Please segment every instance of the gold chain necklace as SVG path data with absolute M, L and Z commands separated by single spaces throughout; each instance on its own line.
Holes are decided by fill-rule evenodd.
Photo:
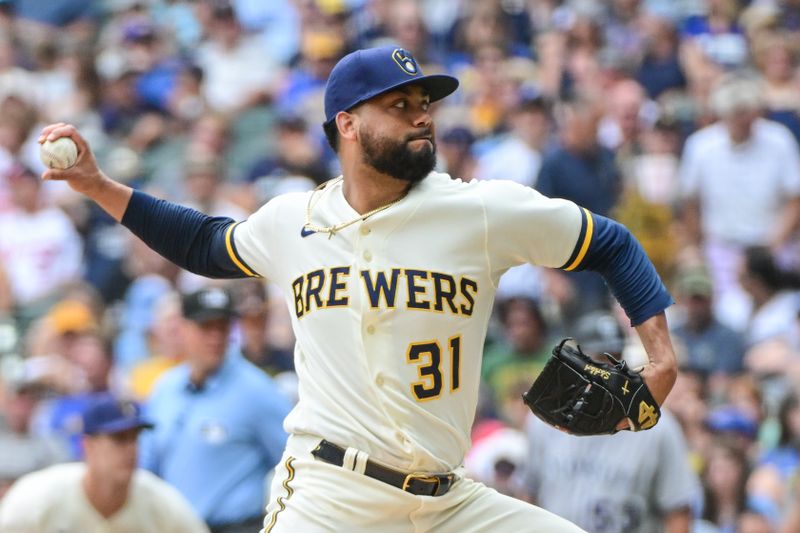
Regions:
M 341 176 L 318 186 L 310 195 L 305 214 L 305 221 L 303 229 L 311 233 L 327 233 L 329 240 L 339 231 L 371 216 L 389 208 L 403 200 L 407 194 L 407 192 L 397 199 L 385 205 L 379 207 L 361 215 L 349 221 L 326 227 L 316 225 L 311 222 L 311 213 L 314 206 L 319 200 L 314 203 L 314 199 L 318 192 L 324 192 L 329 186 L 333 186 L 344 179 Z

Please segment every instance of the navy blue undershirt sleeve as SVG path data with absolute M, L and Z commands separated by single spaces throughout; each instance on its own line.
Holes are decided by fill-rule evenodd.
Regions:
M 177 265 L 193 273 L 212 278 L 241 278 L 256 275 L 241 259 L 236 252 L 232 236 L 235 223 L 232 219 L 224 217 L 211 217 L 198 211 L 150 196 L 140 191 L 134 191 L 121 222 L 125 226 L 154 250 Z
M 607 285 L 630 319 L 633 326 L 638 325 L 675 303 L 640 244 L 627 229 L 620 223 L 582 209 L 584 216 L 583 225 L 573 257 L 565 264 L 565 270 L 592 270 L 602 275 Z

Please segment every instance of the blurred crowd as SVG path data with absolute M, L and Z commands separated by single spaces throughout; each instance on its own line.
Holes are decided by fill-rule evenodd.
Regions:
M 322 97 L 328 74 L 338 59 L 356 48 L 392 44 L 411 50 L 427 73 L 448 72 L 462 81 L 457 93 L 434 106 L 439 169 L 457 179 L 509 179 L 623 222 L 639 238 L 677 302 L 668 313 L 681 370 L 662 422 L 650 432 L 582 439 L 567 437 L 533 419 L 520 399 L 561 337 L 574 336 L 588 353 L 621 355 L 634 367 L 647 363 L 634 331 L 597 275 L 518 267 L 503 276 L 484 354 L 482 394 L 466 468 L 473 476 L 499 490 L 563 514 L 591 532 L 682 531 L 762 533 L 800 530 L 800 0 L 48 0 L 1 0 L 0 5 L 0 495 L 19 478 L 68 461 L 84 461 L 91 473 L 96 402 L 134 399 L 153 420 L 131 419 L 119 405 L 108 416 L 136 424 L 101 426 L 112 447 L 134 446 L 139 465 L 173 486 L 212 531 L 249 531 L 262 512 L 264 482 L 286 439 L 279 424 L 298 394 L 292 359 L 293 339 L 282 294 L 259 281 L 212 282 L 181 270 L 156 255 L 95 206 L 59 183 L 41 183 L 36 136 L 43 125 L 60 121 L 74 123 L 89 140 L 104 171 L 117 180 L 214 215 L 242 220 L 275 195 L 309 189 L 339 174 L 338 162 L 324 139 Z

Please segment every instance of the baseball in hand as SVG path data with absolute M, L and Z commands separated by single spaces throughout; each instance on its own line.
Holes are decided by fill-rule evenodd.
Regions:
M 48 168 L 55 169 L 67 169 L 75 165 L 78 155 L 78 148 L 74 141 L 68 137 L 61 137 L 53 141 L 46 141 L 40 145 L 40 156 L 41 160 Z

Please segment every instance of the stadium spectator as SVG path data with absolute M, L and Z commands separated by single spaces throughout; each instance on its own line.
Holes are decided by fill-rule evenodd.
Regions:
M 264 102 L 271 97 L 272 88 L 281 77 L 281 69 L 266 52 L 260 39 L 256 36 L 246 34 L 237 19 L 235 7 L 227 1 L 211 2 L 211 15 L 207 23 L 208 40 L 200 44 L 197 50 L 197 63 L 203 72 L 203 95 L 212 109 L 221 113 L 234 114 L 247 108 Z
M 612 49 L 619 55 L 622 62 L 627 65 L 635 64 L 639 59 L 646 38 L 645 33 L 645 27 L 642 21 L 643 15 L 643 5 L 639 0 L 611 0 L 603 26 L 604 34 L 604 39 L 607 49 Z
M 622 184 L 620 173 L 611 150 L 599 145 L 597 138 L 600 113 L 596 106 L 585 101 L 563 103 L 556 113 L 562 145 L 544 158 L 536 185 L 537 190 L 546 196 L 569 199 L 599 215 L 608 216 L 617 202 Z M 608 306 L 608 292 L 602 280 L 595 276 L 584 272 L 567 272 L 567 277 L 576 285 L 576 291 L 582 295 L 573 302 L 576 307 L 573 314 L 604 308 Z
M 502 341 L 490 346 L 484 354 L 481 372 L 481 378 L 495 394 L 495 400 L 497 407 L 502 409 L 504 399 L 509 398 L 516 403 L 521 403 L 514 393 L 522 387 L 526 390 L 541 371 L 552 347 L 548 343 L 548 328 L 537 301 L 526 297 L 509 297 L 498 304 L 497 310 L 503 329 L 503 337 Z
M 262 280 L 252 279 L 238 281 L 232 286 L 234 304 L 236 312 L 239 341 L 239 348 L 246 359 L 272 376 L 287 372 L 294 372 L 294 366 L 293 353 L 275 346 L 268 334 L 269 330 L 268 324 L 269 316 L 267 289 Z
M 125 376 L 128 388 L 133 396 L 143 401 L 149 397 L 155 384 L 162 374 L 181 363 L 184 358 L 185 351 L 182 336 L 175 333 L 180 330 L 181 316 L 182 318 L 180 297 L 177 292 L 171 291 L 158 297 L 152 309 L 152 321 L 148 328 L 147 344 L 149 348 L 147 358 L 136 363 Z
M 800 276 L 783 271 L 776 263 L 769 248 L 761 246 L 745 248 L 741 276 L 741 284 L 751 299 L 752 309 L 745 333 L 745 342 L 748 347 L 776 338 L 787 340 L 794 327 L 800 304 L 797 291 L 800 290 Z
M 681 164 L 681 177 L 685 201 L 684 218 L 688 235 L 692 242 L 702 245 L 714 283 L 716 297 L 715 311 L 720 320 L 737 329 L 743 329 L 748 315 L 747 299 L 736 279 L 737 267 L 742 260 L 744 247 L 761 244 L 778 249 L 789 241 L 800 220 L 800 154 L 797 143 L 785 127 L 759 117 L 763 107 L 761 85 L 754 79 L 736 74 L 723 79 L 715 89 L 711 99 L 711 105 L 719 121 L 691 135 L 686 143 Z
M 72 223 L 61 210 L 44 202 L 41 194 L 42 186 L 35 173 L 27 168 L 17 165 L 7 174 L 14 210 L 0 215 L 0 254 L 10 281 L 16 303 L 20 310 L 35 316 L 37 303 L 41 305 L 66 283 L 78 279 L 81 273 L 82 242 Z
M 253 165 L 248 174 L 248 181 L 254 182 L 258 190 L 263 192 L 259 195 L 259 199 L 265 201 L 275 195 L 282 188 L 281 181 L 305 179 L 312 188 L 330 178 L 331 174 L 323 152 L 323 147 L 317 138 L 311 134 L 307 121 L 300 116 L 288 114 L 279 117 L 275 126 L 275 156 L 261 159 Z
M 701 266 L 680 273 L 676 282 L 676 291 L 681 310 L 684 314 L 684 318 L 673 323 L 672 332 L 681 342 L 686 355 L 686 360 L 683 364 L 686 368 L 703 373 L 707 376 L 719 373 L 728 375 L 740 372 L 743 367 L 744 348 L 742 335 L 717 321 L 713 311 L 713 293 L 712 280 Z
M 508 427 L 500 421 L 491 420 L 483 423 L 476 427 L 472 434 L 473 445 L 465 459 L 465 466 L 470 478 L 485 484 L 504 494 L 522 499 L 528 498 L 522 478 L 522 474 L 529 459 L 528 443 L 525 434 L 520 430 Z
M 552 152 L 544 159 L 535 187 L 543 194 L 550 197 L 570 199 L 595 213 L 606 216 L 615 205 L 620 191 L 620 173 L 614 161 L 614 154 L 606 148 L 599 145 L 597 139 L 600 116 L 597 107 L 585 101 L 564 103 L 557 111 L 556 115 L 561 137 L 562 146 Z
M 661 19 L 652 19 L 645 26 L 644 55 L 636 73 L 636 79 L 644 88 L 650 98 L 656 99 L 666 92 L 680 90 L 686 87 L 686 82 L 678 51 L 679 40 L 677 29 L 669 20 Z
M 705 13 L 688 17 L 684 22 L 682 30 L 684 36 L 682 50 L 689 77 L 695 77 L 701 71 L 711 66 L 716 69 L 735 69 L 744 65 L 748 58 L 748 46 L 745 35 L 737 23 L 737 18 L 740 10 L 737 0 L 708 0 L 705 4 Z
M 510 113 L 508 120 L 510 127 L 509 132 L 489 138 L 477 149 L 481 152 L 474 175 L 480 179 L 508 179 L 534 188 L 542 163 L 542 154 L 549 140 L 550 128 L 548 105 L 543 96 L 533 90 L 523 94 L 518 105 Z
M 301 40 L 299 54 L 296 67 L 288 72 L 276 96 L 275 109 L 280 113 L 303 115 L 315 111 L 315 117 L 319 117 L 321 112 L 321 100 L 327 78 L 336 62 L 346 53 L 346 43 L 342 35 L 325 26 L 305 28 Z
M 455 126 L 442 132 L 439 137 L 438 146 L 439 164 L 443 171 L 449 173 L 451 177 L 465 181 L 470 181 L 477 175 L 475 169 L 477 162 L 472 152 L 475 137 L 468 127 L 461 126 Z
M 0 501 L 8 488 L 17 479 L 29 473 L 66 460 L 68 456 L 66 448 L 57 439 L 35 435 L 31 432 L 32 420 L 46 390 L 39 381 L 38 371 L 35 361 L 21 359 L 10 356 L 3 359 L 0 368 L 0 453 Z
M 766 117 L 785 125 L 794 135 L 796 139 L 800 139 L 800 97 L 795 89 L 795 71 L 798 63 L 797 54 L 787 34 L 779 33 L 767 33 L 759 37 L 753 44 L 753 52 L 755 65 L 763 77 Z
M 131 278 L 122 300 L 118 302 L 119 316 L 116 321 L 118 330 L 114 343 L 113 352 L 116 369 L 124 375 L 137 363 L 146 358 L 150 353 L 147 341 L 147 331 L 153 325 L 155 304 L 160 298 L 174 289 L 179 270 L 176 266 L 165 260 L 138 239 L 129 235 L 130 249 L 125 258 L 124 269 Z
M 111 389 L 111 377 L 112 361 L 109 343 L 97 330 L 90 330 L 80 333 L 76 333 L 69 350 L 63 354 L 67 362 L 73 366 L 80 377 L 81 384 L 73 391 L 59 391 L 61 394 L 44 401 L 37 415 L 37 432 L 62 440 L 68 448 L 71 459 L 77 460 L 83 457 L 83 450 L 81 444 L 81 413 L 100 396 L 108 394 Z
M 746 486 L 749 473 L 747 458 L 743 451 L 733 445 L 724 443 L 724 441 L 716 441 L 709 451 L 701 477 L 704 492 L 703 507 L 701 515 L 702 519 L 717 527 L 720 532 L 733 532 L 737 530 L 737 524 L 739 517 L 747 510 L 747 490 Z
M 759 503 L 759 507 L 775 522 L 779 522 L 782 515 L 786 515 L 794 505 L 794 488 L 792 484 L 792 477 L 800 466 L 800 405 L 797 393 L 791 390 L 785 397 L 778 409 L 777 417 L 779 426 L 778 440 L 775 446 L 765 451 L 757 461 L 749 481 L 749 491 L 754 499 Z
M 213 216 L 223 216 L 238 220 L 245 218 L 247 214 L 244 210 L 227 199 L 224 193 L 225 171 L 220 158 L 208 153 L 191 151 L 187 154 L 185 165 L 185 177 L 184 181 L 186 205 Z

